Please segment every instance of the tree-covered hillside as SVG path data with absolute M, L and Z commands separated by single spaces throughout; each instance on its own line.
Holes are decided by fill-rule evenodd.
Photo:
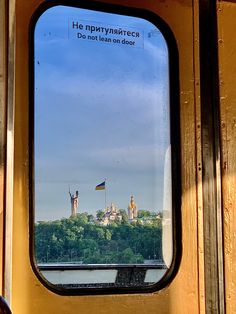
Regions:
M 139 218 L 137 221 L 129 222 L 127 220 L 120 222 L 115 222 L 105 226 L 100 224 L 93 216 L 86 213 L 76 215 L 76 217 L 47 222 L 40 222 L 35 224 L 35 245 L 36 259 L 38 263 L 67 262 L 71 262 L 88 264 L 115 263 L 143 263 L 144 259 L 162 259 L 161 236 L 162 231 L 160 220 L 156 219 L 148 222 Z

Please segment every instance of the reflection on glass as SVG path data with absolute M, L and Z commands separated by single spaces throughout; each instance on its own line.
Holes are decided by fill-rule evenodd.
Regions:
M 163 244 L 168 246 L 168 267 L 172 257 L 172 243 L 162 243 L 162 228 L 163 212 L 168 216 L 164 225 L 170 223 L 171 213 L 171 166 L 169 102 L 168 51 L 164 37 L 153 24 L 140 18 L 60 6 L 48 9 L 38 20 L 35 31 L 35 217 L 35 250 L 37 262 L 46 279 L 58 285 L 66 285 L 58 266 L 70 264 L 72 272 L 80 266 L 81 270 L 79 278 L 72 274 L 70 284 L 87 284 L 117 282 L 117 273 L 115 269 L 103 271 L 103 279 L 97 280 L 95 272 L 91 280 L 85 268 L 91 264 L 101 265 L 108 264 L 135 264 L 152 265 L 153 269 L 144 274 L 142 281 L 147 284 L 159 280 L 165 272 L 166 265 L 163 259 Z

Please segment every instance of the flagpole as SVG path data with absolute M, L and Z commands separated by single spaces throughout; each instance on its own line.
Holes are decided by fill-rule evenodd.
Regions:
M 105 211 L 107 207 L 106 202 L 106 177 L 105 180 Z

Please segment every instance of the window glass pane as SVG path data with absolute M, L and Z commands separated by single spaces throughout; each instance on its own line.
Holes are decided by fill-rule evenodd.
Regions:
M 73 288 L 92 286 L 136 286 L 149 285 L 161 279 L 172 261 L 172 231 L 171 210 L 172 204 L 171 181 L 171 166 L 169 94 L 169 65 L 167 44 L 162 34 L 155 25 L 141 18 L 61 6 L 57 6 L 49 9 L 41 15 L 36 25 L 34 39 L 35 102 L 34 117 L 35 123 L 34 145 L 35 157 L 34 161 L 35 213 L 35 258 L 42 275 L 55 285 Z M 132 271 L 133 277 L 127 281 L 127 275 Z

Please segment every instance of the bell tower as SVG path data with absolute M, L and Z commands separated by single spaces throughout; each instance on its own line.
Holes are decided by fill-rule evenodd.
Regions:
M 128 218 L 131 220 L 135 219 L 136 217 L 137 219 L 137 207 L 134 200 L 134 196 L 132 194 L 129 205 L 128 206 Z

